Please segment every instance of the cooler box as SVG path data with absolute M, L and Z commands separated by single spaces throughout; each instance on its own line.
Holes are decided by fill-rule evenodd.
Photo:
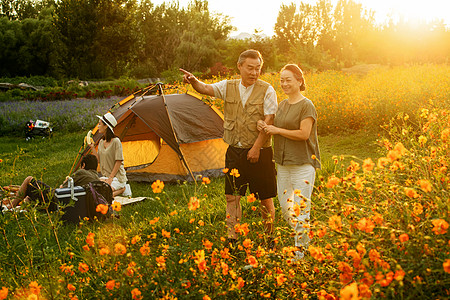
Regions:
M 69 186 L 66 188 L 59 188 L 55 190 L 55 196 L 60 205 L 67 206 L 63 208 L 64 215 L 60 218 L 65 222 L 77 223 L 81 220 L 86 217 L 88 217 L 86 207 L 86 192 L 84 188 L 80 186 L 73 186 L 73 182 L 72 178 L 69 178 Z M 74 201 L 73 205 L 69 203 L 73 200 Z

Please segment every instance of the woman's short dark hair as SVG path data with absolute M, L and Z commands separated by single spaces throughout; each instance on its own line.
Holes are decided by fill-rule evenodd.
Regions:
M 291 71 L 296 79 L 297 80 L 303 83 L 301 85 L 300 87 L 300 91 L 304 91 L 306 90 L 306 86 L 302 70 L 301 69 L 298 65 L 294 64 L 287 64 L 282 68 L 280 72 L 284 71 L 285 70 Z
M 98 161 L 96 156 L 92 154 L 88 154 L 84 156 L 81 161 L 81 165 L 85 165 L 84 169 L 87 170 L 96 170 L 98 165 Z

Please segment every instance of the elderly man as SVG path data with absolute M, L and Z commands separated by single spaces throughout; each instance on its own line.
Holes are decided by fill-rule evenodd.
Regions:
M 260 200 L 262 215 L 265 221 L 266 231 L 270 235 L 273 229 L 273 223 L 275 216 L 275 210 L 272 198 L 277 195 L 274 161 L 270 137 L 257 129 L 257 120 L 263 120 L 268 124 L 273 124 L 274 115 L 277 109 L 277 97 L 274 88 L 268 83 L 258 79 L 263 65 L 263 59 L 259 51 L 249 49 L 240 54 L 237 64 L 241 78 L 233 80 L 225 80 L 212 84 L 206 84 L 200 81 L 190 72 L 180 69 L 184 74 L 183 78 L 184 82 L 191 84 L 196 91 L 202 94 L 224 99 L 224 140 L 229 146 L 226 153 L 225 166 L 230 171 L 226 174 L 225 185 L 225 190 L 227 205 L 226 211 L 227 215 L 226 221 L 229 241 L 234 244 L 236 237 L 235 226 L 240 223 L 242 216 L 242 211 L 239 199 L 246 194 L 247 188 Z M 273 247 L 272 238 L 269 236 L 269 247 Z M 238 169 L 238 174 L 231 170 Z

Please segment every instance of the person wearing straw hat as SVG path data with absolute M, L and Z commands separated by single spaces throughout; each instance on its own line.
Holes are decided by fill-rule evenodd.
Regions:
M 94 143 L 90 145 L 92 152 L 98 159 L 102 176 L 100 180 L 107 182 L 111 187 L 113 191 L 113 197 L 121 194 L 125 191 L 127 179 L 123 161 L 123 151 L 121 142 L 119 138 L 114 135 L 114 128 L 117 124 L 117 121 L 113 115 L 109 112 L 102 116 L 97 116 L 99 119 L 98 126 L 98 130 L 103 136 L 98 145 L 98 150 L 96 151 Z

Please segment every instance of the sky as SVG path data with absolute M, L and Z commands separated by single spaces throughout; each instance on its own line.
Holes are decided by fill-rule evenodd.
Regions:
M 280 7 L 283 4 L 287 5 L 293 2 L 298 4 L 301 2 L 315 5 L 316 0 L 299 0 L 295 1 L 291 0 L 208 0 L 210 12 L 219 13 L 232 17 L 231 24 L 238 29 L 230 35 L 236 35 L 241 32 L 254 33 L 255 29 L 269 36 L 273 35 L 273 28 L 275 24 Z M 437 18 L 442 19 L 450 27 L 450 0 L 425 0 L 420 1 L 416 0 L 355 0 L 355 2 L 361 3 L 363 8 L 371 10 L 375 12 L 375 20 L 382 25 L 388 16 L 393 16 L 396 20 L 400 15 L 409 20 L 423 20 L 430 21 Z M 172 0 L 151 0 L 156 4 L 175 2 Z M 178 0 L 180 6 L 186 7 L 190 0 Z M 336 4 L 338 0 L 331 0 L 331 4 Z

